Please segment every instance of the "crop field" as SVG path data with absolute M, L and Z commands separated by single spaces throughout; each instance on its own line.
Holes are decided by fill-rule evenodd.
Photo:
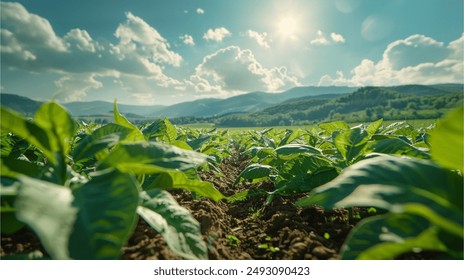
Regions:
M 341 121 L 321 124 L 306 128 L 226 129 L 187 127 L 176 127 L 166 118 L 137 127 L 119 113 L 116 102 L 114 106 L 114 121 L 105 125 L 77 123 L 59 103 L 43 103 L 31 120 L 5 107 L 1 109 L 1 259 L 463 259 L 463 107 L 456 108 L 439 121 L 412 125 L 407 122 L 384 122 L 380 120 L 368 124 L 350 125 Z

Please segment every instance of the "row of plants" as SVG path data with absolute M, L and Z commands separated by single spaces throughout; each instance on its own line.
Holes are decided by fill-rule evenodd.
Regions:
M 463 106 L 452 112 L 435 126 L 415 129 L 403 121 L 383 127 L 381 119 L 370 124 L 352 127 L 340 121 L 320 125 L 312 130 L 281 131 L 270 129 L 259 132 L 251 131 L 238 142 L 238 148 L 251 159 L 249 164 L 238 177 L 236 183 L 246 180 L 256 183 L 263 180 L 271 180 L 275 186 L 275 191 L 257 194 L 267 195 L 269 202 L 275 195 L 308 194 L 295 203 L 301 207 L 321 206 L 327 209 L 362 207 L 375 207 L 377 215 L 362 220 L 351 232 L 341 250 L 341 259 L 392 259 L 408 252 L 434 251 L 440 258 L 463 259 L 463 134 Z M 242 199 L 250 194 L 246 192 L 235 195 L 235 199 Z
M 277 196 L 291 196 L 297 194 L 300 199 L 294 203 L 301 207 L 321 206 L 327 208 L 375 207 L 377 214 L 362 220 L 350 234 L 341 251 L 342 259 L 392 259 L 405 252 L 425 250 L 439 252 L 441 258 L 463 258 L 463 107 L 458 108 L 434 126 L 416 129 L 404 122 L 384 126 L 382 120 L 353 127 L 341 121 L 323 124 L 307 129 L 276 129 L 236 131 L 175 127 L 166 118 L 139 126 L 132 124 L 114 108 L 114 122 L 103 125 L 77 123 L 64 108 L 53 101 L 42 105 L 31 120 L 5 108 L 1 108 L 1 234 L 12 234 L 27 226 L 35 232 L 51 259 L 116 259 L 132 234 L 138 219 L 143 219 L 162 235 L 173 252 L 186 259 L 207 259 L 207 247 L 201 235 L 199 224 L 187 210 L 179 205 L 167 190 L 182 189 L 191 192 L 194 199 L 202 197 L 216 201 L 225 200 L 231 204 L 255 195 L 267 196 L 267 204 Z M 273 192 L 254 188 L 226 197 L 210 183 L 199 179 L 199 170 L 210 170 L 221 177 L 219 165 L 224 159 L 238 155 L 248 158 L 248 164 L 236 179 L 234 186 L 245 181 L 256 183 L 266 180 L 274 184 Z
M 220 200 L 224 196 L 210 183 L 201 181 L 196 171 L 200 168 L 208 168 L 208 163 L 218 160 L 222 155 L 219 151 L 208 156 L 197 151 L 202 138 L 198 137 L 195 141 L 182 136 L 178 137 L 175 128 L 166 120 L 160 120 L 141 128 L 135 126 L 119 113 L 115 102 L 114 109 L 114 123 L 99 126 L 76 123 L 65 109 L 53 101 L 42 105 L 31 120 L 5 108 L 1 108 L 1 172 L 1 234 L 12 234 L 27 225 L 35 232 L 51 259 L 117 259 L 132 233 L 139 218 L 143 219 L 163 236 L 170 248 L 185 259 L 207 259 L 207 247 L 202 238 L 199 224 L 186 209 L 180 206 L 165 189 L 181 188 L 214 200 Z

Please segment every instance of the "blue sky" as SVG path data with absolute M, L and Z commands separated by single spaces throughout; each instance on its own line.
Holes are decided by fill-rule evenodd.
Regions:
M 296 86 L 364 85 L 392 85 L 418 83 L 426 84 L 456 82 L 463 83 L 464 68 L 463 63 L 463 0 L 237 0 L 231 1 L 209 0 L 158 0 L 99 0 L 87 1 L 29 0 L 31 1 L 1 2 L 1 90 L 42 100 L 55 98 L 64 102 L 98 100 L 113 101 L 116 97 L 121 104 L 172 104 L 200 98 L 223 98 L 254 91 L 280 92 Z

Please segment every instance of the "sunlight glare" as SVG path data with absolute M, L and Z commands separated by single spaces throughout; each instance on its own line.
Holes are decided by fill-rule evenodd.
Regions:
M 279 34 L 283 37 L 286 38 L 297 39 L 297 34 L 299 30 L 299 26 L 297 21 L 294 17 L 290 16 L 285 16 L 278 21 L 277 29 Z

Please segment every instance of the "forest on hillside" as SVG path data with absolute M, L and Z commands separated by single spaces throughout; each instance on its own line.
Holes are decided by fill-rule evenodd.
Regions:
M 332 99 L 318 98 L 302 98 L 262 110 L 254 113 L 232 114 L 206 120 L 213 122 L 218 126 L 230 127 L 303 125 L 340 120 L 348 122 L 363 122 L 376 120 L 381 118 L 388 120 L 431 119 L 436 119 L 441 117 L 450 109 L 462 104 L 463 92 L 449 93 L 438 95 L 421 95 L 401 93 L 391 89 L 375 87 L 364 87 L 351 94 Z

